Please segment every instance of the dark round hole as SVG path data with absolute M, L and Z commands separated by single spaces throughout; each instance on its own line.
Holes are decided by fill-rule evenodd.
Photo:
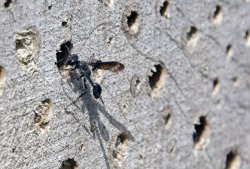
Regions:
M 226 53 L 228 54 L 232 48 L 232 45 L 230 43 L 226 48 Z
M 238 77 L 233 77 L 232 80 L 233 82 L 237 82 L 238 81 Z
M 138 17 L 138 13 L 135 11 L 131 11 L 131 14 L 127 17 L 127 21 L 128 27 L 134 26 L 133 25 L 136 21 Z
M 10 6 L 12 2 L 12 0 L 6 0 L 5 4 L 4 2 L 4 7 L 6 8 L 10 7 Z
M 247 40 L 249 38 L 250 34 L 250 30 L 247 30 L 245 34 L 245 39 Z
M 151 89 L 154 89 L 156 85 L 160 79 L 161 76 L 163 72 L 163 68 L 164 69 L 162 65 L 160 64 L 156 65 L 155 66 L 156 71 L 155 72 L 152 70 L 151 69 L 152 74 L 153 75 L 149 76 L 149 82 Z
M 59 50 L 56 54 L 56 60 L 57 60 L 56 64 L 58 68 L 61 68 L 65 63 L 65 62 L 70 54 L 71 49 L 73 48 L 73 43 L 72 45 L 71 41 L 68 41 L 64 43 L 60 46 L 60 52 Z
M 230 151 L 227 155 L 226 160 L 225 169 L 239 169 L 239 161 L 240 159 L 237 151 L 235 150 Z
M 63 27 L 67 27 L 67 22 L 65 21 L 63 21 L 62 24 Z
M 221 83 L 220 85 L 220 80 L 217 78 L 216 77 L 213 81 L 213 87 L 212 94 L 216 94 L 220 91 Z
M 221 6 L 217 5 L 215 9 L 215 11 L 213 16 L 214 20 L 221 12 Z
M 245 43 L 248 48 L 250 45 L 250 29 L 246 31 L 245 34 L 245 38 L 244 36 L 245 40 Z
M 164 119 L 164 124 L 167 126 L 170 120 L 171 116 L 170 112 L 169 114 L 168 114 L 163 117 Z
M 73 159 L 70 158 L 66 160 L 62 162 L 62 163 L 59 169 L 78 169 L 78 165 L 76 161 L 72 158 Z
M 0 85 L 4 84 L 6 79 L 6 73 L 5 69 L 1 66 L 0 67 Z
M 169 10 L 168 12 L 169 8 L 168 10 L 169 6 L 169 2 L 168 1 L 164 1 L 163 5 L 161 6 L 160 11 L 161 16 L 166 17 L 168 18 L 169 16 L 168 17 L 169 13 L 168 15 Z
M 187 40 L 189 40 L 196 34 L 198 30 L 195 26 L 191 26 L 189 32 L 187 34 Z
M 203 133 L 205 129 L 208 124 L 205 116 L 201 116 L 199 119 L 199 124 L 195 124 L 194 126 L 195 128 L 195 132 L 193 134 L 193 139 L 194 143 L 195 143 L 199 142 Z
M 215 88 L 219 83 L 219 79 L 217 78 L 215 78 L 213 82 L 213 88 Z
M 48 6 L 48 9 L 51 10 L 52 8 L 52 4 Z
M 126 133 L 122 133 L 118 135 L 116 143 L 116 147 L 120 144 L 127 144 L 128 142 L 128 137 Z

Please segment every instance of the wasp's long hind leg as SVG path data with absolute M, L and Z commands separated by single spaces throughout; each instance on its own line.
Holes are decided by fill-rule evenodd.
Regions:
M 86 94 L 86 92 L 83 93 L 75 100 L 71 103 L 66 106 L 67 107 L 71 106 L 71 105 L 76 103 L 80 98 Z
M 85 77 L 84 79 L 84 86 L 86 90 L 87 88 L 87 82 Z

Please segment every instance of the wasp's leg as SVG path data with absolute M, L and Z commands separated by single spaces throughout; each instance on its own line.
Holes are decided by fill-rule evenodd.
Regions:
M 84 86 L 86 90 L 87 88 L 87 82 L 85 77 L 84 79 Z
M 83 95 L 85 95 L 86 92 L 85 92 L 81 94 L 78 98 L 68 105 L 67 106 L 67 107 L 71 106 L 71 105 L 76 103 Z

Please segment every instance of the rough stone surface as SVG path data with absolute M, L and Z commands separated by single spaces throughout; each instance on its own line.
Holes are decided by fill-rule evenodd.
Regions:
M 77 0 L 61 1 L 57 0 L 33 1 L 1 0 L 0 9 L 0 157 L 0 169 L 62 168 L 163 168 L 230 169 L 249 169 L 250 163 L 250 27 L 250 4 L 249 0 L 205 1 L 195 0 L 188 1 L 178 0 L 151 0 L 145 1 L 107 0 L 83 1 Z M 69 41 L 73 44 L 71 54 L 79 54 L 79 59 L 87 62 L 96 59 L 104 61 L 117 61 L 125 64 L 125 69 L 117 73 L 106 71 L 92 73 L 92 79 L 100 83 L 103 89 L 102 95 L 105 105 L 93 97 L 90 84 L 85 88 L 81 80 L 76 81 L 77 76 L 67 80 L 60 72 L 54 62 L 62 44 Z M 71 104 L 82 92 L 87 92 L 75 104 Z

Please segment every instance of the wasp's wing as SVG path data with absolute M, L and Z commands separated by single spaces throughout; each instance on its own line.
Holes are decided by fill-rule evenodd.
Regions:
M 120 62 L 112 61 L 106 62 L 98 61 L 96 62 L 89 62 L 88 64 L 92 66 L 94 68 L 91 70 L 99 69 L 112 71 L 110 72 L 118 72 L 124 70 L 125 66 L 121 63 Z

